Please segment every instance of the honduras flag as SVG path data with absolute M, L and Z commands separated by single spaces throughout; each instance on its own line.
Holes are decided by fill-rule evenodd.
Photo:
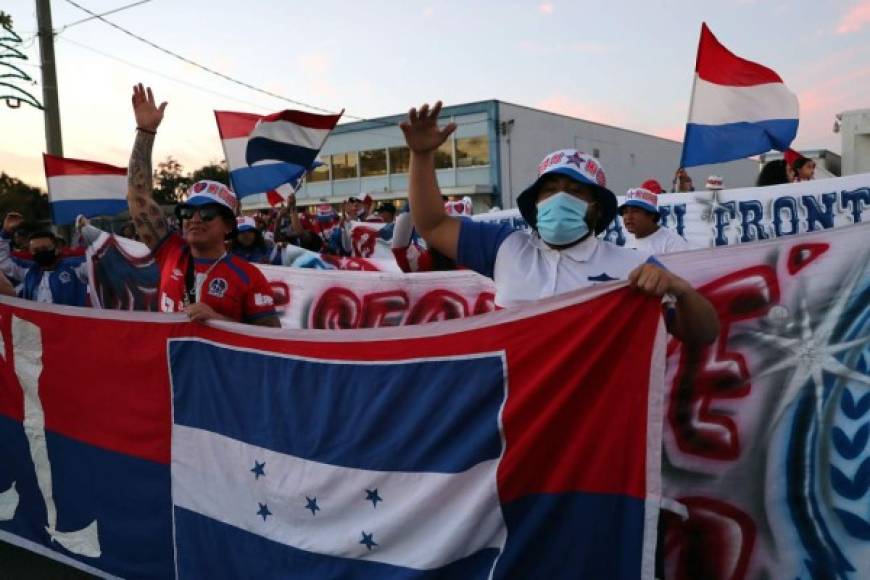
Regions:
M 658 303 L 625 292 L 584 303 L 579 317 L 562 297 L 542 308 L 547 313 L 539 317 L 521 309 L 439 325 L 391 329 L 392 334 L 301 334 L 289 351 L 273 338 L 254 341 L 240 334 L 229 344 L 206 336 L 170 339 L 167 351 L 173 392 L 172 486 L 178 578 L 566 578 L 651 578 L 659 493 L 664 337 Z M 633 363 L 624 371 L 611 357 L 631 351 Z
M 250 195 L 264 194 L 291 183 L 291 189 L 313 165 L 321 147 L 343 113 L 335 115 L 320 115 L 298 111 L 288 110 L 262 117 L 254 114 L 222 111 L 215 111 L 216 118 L 228 165 L 232 187 L 240 199 Z
M 798 100 L 773 70 L 736 56 L 720 43 L 706 25 L 702 24 L 696 67 L 695 80 L 680 165 L 685 167 L 724 162 L 766 152 L 772 149 L 784 151 L 790 147 L 798 128 Z

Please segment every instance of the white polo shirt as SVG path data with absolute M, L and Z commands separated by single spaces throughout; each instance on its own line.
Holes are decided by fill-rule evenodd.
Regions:
M 509 225 L 462 221 L 456 262 L 494 279 L 497 291 L 495 301 L 500 307 L 509 307 L 609 281 L 627 279 L 629 273 L 639 265 L 650 261 L 657 263 L 648 253 L 621 247 L 591 236 L 582 242 L 564 250 L 553 250 L 536 235 L 512 229 Z
M 682 251 L 690 249 L 689 243 L 675 231 L 665 227 L 659 227 L 654 233 L 642 238 L 635 238 L 637 249 L 653 255 L 659 255 L 674 252 Z

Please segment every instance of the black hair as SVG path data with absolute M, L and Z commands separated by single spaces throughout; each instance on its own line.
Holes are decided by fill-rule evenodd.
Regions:
M 796 173 L 805 165 L 811 161 L 811 159 L 806 157 L 799 157 L 793 162 L 792 167 Z
M 263 234 L 257 227 L 252 230 L 247 231 L 252 231 L 255 235 L 253 246 L 263 251 L 267 250 L 266 242 Z M 233 231 L 230 235 L 230 238 L 233 242 L 234 245 L 238 243 L 238 236 L 243 233 L 236 228 L 235 227 Z
M 29 234 L 27 238 L 29 242 L 35 239 L 47 238 L 50 239 L 53 243 L 57 244 L 57 238 L 51 231 L 47 230 L 38 230 Z
M 777 159 L 769 162 L 764 165 L 756 181 L 756 186 L 760 187 L 786 183 L 789 183 L 785 160 L 781 159 Z
M 397 209 L 395 205 L 391 203 L 385 203 L 380 205 L 376 211 L 380 212 L 383 211 L 391 212 L 391 213 L 395 214 L 397 213 Z

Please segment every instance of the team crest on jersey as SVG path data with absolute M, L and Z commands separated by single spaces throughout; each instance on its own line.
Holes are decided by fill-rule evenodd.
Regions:
M 171 279 L 174 280 L 180 280 L 183 275 L 183 273 L 180 269 L 176 268 L 174 268 L 171 273 Z
M 222 278 L 214 278 L 209 284 L 208 291 L 208 295 L 213 296 L 218 298 L 222 298 L 225 294 L 228 288 L 228 284 L 226 280 Z
M 60 282 L 65 284 L 71 282 L 72 278 L 69 272 L 61 272 L 58 276 Z

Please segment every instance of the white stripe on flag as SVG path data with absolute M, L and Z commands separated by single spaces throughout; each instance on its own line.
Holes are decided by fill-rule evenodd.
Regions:
M 84 175 L 71 175 L 50 177 L 47 179 L 50 202 L 93 200 L 126 200 L 127 186 L 127 177 L 122 175 L 112 175 L 86 174 Z
M 224 139 L 222 142 L 229 171 L 237 169 L 248 167 L 246 159 L 246 150 L 248 139 L 247 137 L 238 138 Z
M 500 506 L 496 483 L 497 460 L 484 461 L 458 474 L 376 471 L 341 467 L 298 458 L 258 447 L 209 431 L 174 424 L 172 436 L 172 492 L 175 505 L 277 542 L 314 553 L 374 561 L 418 569 L 437 568 L 486 548 L 503 548 L 507 533 Z M 370 552 L 360 541 L 363 530 L 379 545 Z M 375 490 L 382 499 L 376 506 L 366 499 L 366 490 Z M 314 515 L 306 507 L 308 497 L 316 498 L 319 509 Z M 263 463 L 265 475 L 257 478 L 251 470 L 256 462 Z M 258 513 L 260 504 L 266 504 L 272 515 L 264 520 Z
M 308 148 L 310 149 L 319 150 L 330 133 L 330 129 L 316 129 L 304 127 L 287 121 L 275 121 L 271 122 L 262 122 L 256 126 L 248 138 L 263 137 L 276 141 Z
M 743 87 L 737 87 L 720 85 L 696 78 L 695 90 L 689 119 L 689 123 L 705 125 L 721 125 L 742 122 L 753 122 L 778 119 L 798 119 L 798 102 L 796 97 L 784 84 L 774 83 Z

